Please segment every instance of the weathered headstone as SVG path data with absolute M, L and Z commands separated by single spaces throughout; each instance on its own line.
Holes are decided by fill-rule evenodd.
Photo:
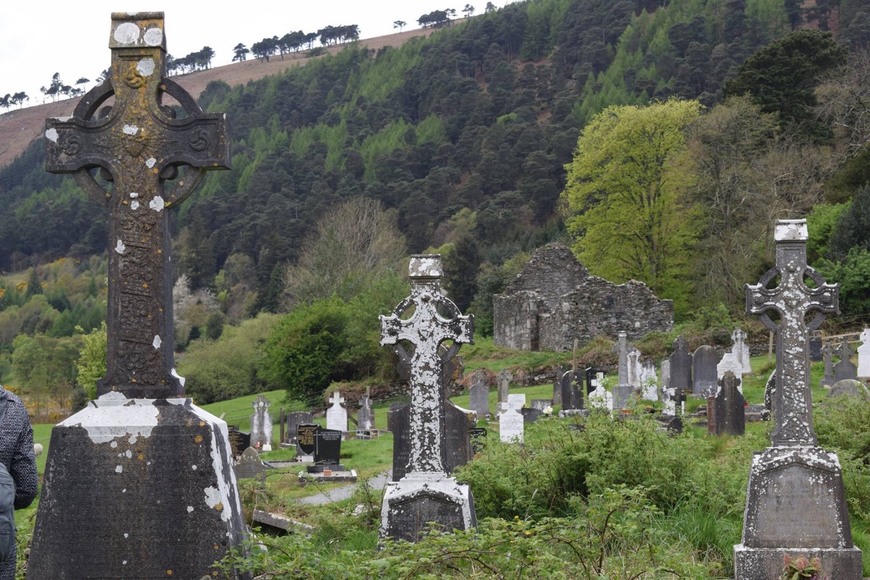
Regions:
M 617 353 L 618 357 L 617 372 L 617 384 L 622 385 L 626 385 L 630 384 L 629 369 L 629 353 L 634 347 L 627 342 L 627 333 L 624 331 L 619 331 L 617 341 L 614 345 L 612 350 Z
M 693 388 L 692 369 L 692 355 L 688 351 L 688 345 L 683 337 L 679 335 L 673 344 L 673 351 L 669 358 L 670 366 L 670 380 L 666 387 L 676 389 L 691 393 Z
M 635 387 L 631 385 L 615 385 L 612 389 L 612 410 L 618 410 L 627 409 L 635 399 L 634 395 L 636 392 Z
M 660 372 L 661 378 L 660 382 L 662 391 L 670 388 L 670 359 L 666 359 L 661 362 L 660 367 Z
M 471 409 L 476 413 L 478 419 L 487 419 L 489 415 L 489 388 L 486 382 L 486 376 L 485 372 L 479 371 L 473 374 L 471 379 L 472 383 L 469 392 Z
M 614 396 L 608 391 L 607 391 L 603 383 L 599 383 L 595 390 L 589 394 L 589 405 L 590 409 L 597 409 L 611 411 L 614 409 Z
M 702 345 L 696 349 L 692 356 L 692 372 L 693 382 L 692 393 L 705 397 L 714 395 L 718 386 L 717 367 L 719 360 L 719 355 L 714 347 L 707 345 Z
M 654 364 L 651 360 L 642 365 L 640 377 L 641 379 L 641 398 L 648 401 L 659 401 L 659 391 L 658 378 Z
M 732 340 L 732 347 L 731 352 L 739 365 L 743 368 L 738 375 L 748 374 L 752 374 L 750 355 L 749 345 L 745 343 L 746 338 L 746 334 L 742 329 L 738 328 L 733 331 L 731 336 Z
M 837 351 L 840 359 L 837 363 L 833 365 L 833 380 L 835 383 L 840 381 L 857 379 L 857 368 L 855 364 L 851 362 L 851 357 L 853 356 L 853 352 L 847 340 L 844 339 Z
M 562 405 L 562 388 L 561 379 L 564 373 L 564 371 L 561 367 L 557 367 L 555 371 L 556 373 L 556 378 L 553 385 L 553 393 L 551 403 L 553 406 Z
M 561 380 L 562 390 L 562 410 L 566 411 L 582 409 L 583 405 L 582 388 L 583 390 L 583 375 L 579 372 L 572 370 L 568 370 L 562 376 Z
M 271 404 L 263 395 L 258 395 L 252 404 L 254 410 L 251 417 L 251 445 L 259 451 L 271 451 L 273 424 L 269 408 Z
M 399 358 L 409 362 L 411 395 L 410 412 L 410 456 L 407 473 L 399 481 L 386 483 L 382 507 L 381 536 L 415 542 L 433 524 L 445 530 L 473 528 L 476 524 L 470 488 L 447 475 L 445 463 L 447 449 L 445 429 L 444 394 L 441 383 L 441 373 L 445 360 L 456 354 L 461 344 L 472 342 L 473 324 L 471 317 L 462 315 L 454 303 L 444 296 L 440 282 L 442 271 L 440 255 L 415 255 L 410 262 L 411 293 L 395 310 L 391 316 L 381 316 L 382 345 L 393 345 Z M 446 353 L 439 352 L 439 347 L 445 340 L 453 343 Z M 406 341 L 414 347 L 410 354 L 403 345 Z
M 453 473 L 455 469 L 471 460 L 473 454 L 470 445 L 470 435 L 471 423 L 465 412 L 448 400 L 444 404 L 446 453 L 445 458 L 445 469 L 448 474 Z M 392 480 L 397 482 L 408 472 L 411 452 L 410 406 L 406 403 L 398 406 L 390 412 L 388 419 L 389 425 L 394 438 Z
M 512 378 L 512 373 L 506 369 L 500 372 L 497 376 L 498 402 L 497 403 L 497 413 L 500 413 L 507 408 L 507 401 L 509 394 L 509 389 Z
M 821 558 L 822 566 L 818 576 L 854 580 L 862 578 L 861 551 L 853 546 L 840 465 L 837 455 L 818 447 L 813 425 L 809 371 L 808 340 L 810 332 L 821 324 L 825 315 L 838 313 L 838 287 L 825 282 L 806 262 L 806 220 L 780 220 L 775 228 L 776 266 L 763 275 L 759 283 L 746 287 L 747 313 L 758 315 L 765 326 L 776 333 L 777 377 L 772 412 L 776 423 L 770 447 L 755 455 L 750 468 L 742 543 L 734 547 L 735 578 L 780 578 L 784 555 L 798 555 Z M 778 324 L 769 317 L 771 310 L 777 313 Z M 811 313 L 815 315 L 808 324 L 804 318 Z M 768 287 L 778 277 L 778 286 Z M 805 279 L 812 279 L 812 287 L 807 286 Z
M 828 395 L 829 397 L 846 396 L 855 398 L 868 399 L 868 390 L 865 384 L 858 380 L 847 379 L 845 380 L 839 381 L 832 385 Z
M 347 409 L 341 405 L 346 401 L 337 389 L 329 399 L 331 406 L 326 411 L 326 428 L 343 432 L 348 432 L 348 418 Z
M 858 348 L 858 355 L 857 378 L 865 380 L 870 378 L 870 328 L 865 328 L 860 335 L 860 339 L 862 343 Z
M 266 471 L 266 467 L 261 460 L 256 449 L 248 446 L 242 453 L 238 462 L 235 464 L 234 469 L 237 479 L 243 479 L 254 478 L 261 475 Z
M 721 387 L 722 380 L 728 372 L 733 374 L 737 382 L 737 387 L 742 394 L 742 382 L 743 366 L 733 352 L 729 352 L 724 354 L 717 365 L 717 373 L 718 381 Z
M 375 428 L 375 423 L 374 412 L 371 405 L 370 389 L 367 387 L 366 395 L 361 398 L 360 403 L 360 407 L 357 418 L 357 432 L 362 432 L 367 433 L 371 431 Z
M 830 343 L 825 343 L 821 350 L 824 363 L 824 373 L 820 384 L 823 386 L 829 387 L 834 384 L 833 360 L 834 348 Z
M 73 572 L 82 578 L 198 578 L 220 572 L 212 566 L 230 548 L 241 544 L 246 534 L 231 457 L 226 423 L 183 398 L 183 381 L 174 371 L 174 344 L 168 209 L 182 202 L 201 180 L 204 170 L 227 166 L 229 156 L 225 117 L 221 114 L 204 114 L 191 96 L 165 75 L 165 43 L 163 13 L 112 13 L 109 43 L 112 56 L 109 78 L 83 96 L 71 117 L 46 121 L 46 168 L 52 172 L 73 174 L 79 185 L 109 207 L 108 295 L 106 375 L 97 383 L 97 400 L 53 428 L 28 566 L 30 578 L 64 578 Z M 177 108 L 168 107 L 166 97 L 174 98 Z M 100 181 L 91 172 L 99 167 Z M 102 109 L 114 97 L 111 109 Z
M 499 434 L 501 442 L 510 443 L 523 443 L 524 437 L 524 419 L 521 412 L 524 402 L 524 396 L 521 400 L 515 395 L 510 395 L 507 409 L 503 412 L 499 414 Z
M 720 386 L 713 400 L 713 417 L 708 417 L 708 425 L 712 425 L 711 432 L 716 435 L 743 435 L 745 431 L 745 400 L 739 388 L 740 380 L 733 372 L 728 371 L 720 381 Z
M 811 362 L 817 362 L 822 361 L 822 351 L 823 341 L 821 336 L 814 336 L 810 338 L 808 343 L 809 347 L 809 355 Z
M 310 424 L 312 421 L 312 413 L 308 411 L 301 411 L 299 412 L 290 412 L 285 415 L 285 419 L 286 443 L 295 444 L 297 439 L 297 429 L 300 424 Z
M 643 370 L 641 360 L 641 353 L 637 348 L 633 347 L 629 350 L 628 357 L 628 384 L 638 389 L 642 386 L 642 379 L 641 375 Z
M 532 399 L 530 402 L 530 408 L 534 409 L 539 410 L 544 413 L 552 411 L 552 407 L 551 400 L 547 399 Z

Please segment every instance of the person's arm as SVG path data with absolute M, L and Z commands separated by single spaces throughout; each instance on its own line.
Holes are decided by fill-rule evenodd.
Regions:
M 23 416 L 22 427 L 12 459 L 10 472 L 16 484 L 15 510 L 28 507 L 36 497 L 37 491 L 38 478 L 33 445 L 33 430 L 26 413 L 22 408 Z

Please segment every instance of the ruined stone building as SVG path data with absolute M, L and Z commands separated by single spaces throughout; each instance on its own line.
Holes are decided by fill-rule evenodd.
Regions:
M 515 349 L 564 351 L 572 349 L 574 338 L 582 344 L 598 335 L 616 339 L 619 330 L 625 330 L 629 339 L 636 339 L 652 331 L 669 331 L 673 324 L 673 301 L 658 299 L 644 283 L 633 280 L 617 285 L 590 274 L 585 266 L 577 260 L 569 248 L 561 244 L 552 243 L 536 250 L 532 257 L 502 294 L 494 296 L 493 313 L 495 344 Z

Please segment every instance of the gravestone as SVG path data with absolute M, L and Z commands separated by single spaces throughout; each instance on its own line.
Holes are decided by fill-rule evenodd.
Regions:
M 628 357 L 628 384 L 638 389 L 642 386 L 642 379 L 641 375 L 643 370 L 640 358 L 642 353 L 637 348 L 633 347 L 629 350 Z
M 470 435 L 471 423 L 464 411 L 449 401 L 444 401 L 446 451 L 445 468 L 448 475 L 472 459 L 473 452 L 470 446 Z M 407 473 L 411 452 L 410 429 L 410 405 L 406 403 L 398 406 L 390 412 L 388 419 L 389 426 L 394 435 L 392 481 L 398 481 Z
M 271 451 L 272 447 L 271 443 L 272 439 L 273 425 L 271 416 L 269 409 L 271 403 L 262 395 L 258 395 L 252 404 L 254 410 L 251 417 L 251 446 L 260 451 Z
M 232 457 L 237 458 L 241 456 L 242 452 L 250 446 L 250 434 L 248 433 L 239 431 L 236 426 L 228 426 L 228 438 L 232 452 Z
M 326 412 L 326 428 L 343 432 L 348 432 L 348 418 L 347 409 L 341 405 L 346 401 L 337 389 L 329 399 L 331 405 Z
M 654 363 L 649 361 L 642 365 L 640 377 L 641 379 L 641 393 L 642 399 L 649 401 L 659 401 L 659 391 L 658 378 Z
M 536 408 L 526 407 L 519 409 L 525 423 L 531 423 L 537 421 L 543 414 L 544 416 L 544 411 Z
M 500 372 L 497 376 L 498 402 L 497 403 L 497 413 L 500 413 L 507 408 L 507 401 L 509 394 L 509 389 L 512 378 L 512 373 L 506 369 Z
M 660 366 L 661 384 L 662 392 L 666 389 L 670 388 L 670 359 L 666 359 L 661 362 Z
M 564 373 L 564 371 L 561 367 L 557 367 L 555 371 L 556 375 L 556 378 L 553 385 L 553 393 L 551 401 L 552 406 L 562 405 L 562 388 L 561 379 Z
M 677 412 L 676 403 L 676 397 L 677 389 L 666 388 L 662 390 L 662 395 L 663 409 L 662 414 L 669 416 L 676 416 Z
M 290 412 L 285 415 L 286 442 L 294 445 L 297 441 L 297 430 L 299 425 L 306 424 L 310 424 L 312 421 L 312 413 L 307 411 L 303 411 L 299 412 Z
M 834 384 L 833 359 L 834 347 L 829 343 L 825 343 L 821 350 L 824 363 L 824 373 L 821 382 L 821 386 L 828 387 Z
M 814 336 L 809 339 L 809 355 L 811 362 L 817 362 L 822 361 L 822 351 L 823 341 L 820 336 Z
M 530 402 L 530 408 L 538 410 L 543 413 L 552 412 L 552 407 L 551 400 L 547 399 L 532 399 Z
M 583 388 L 583 375 L 577 371 L 569 370 L 564 373 L 561 378 L 562 392 L 562 410 L 565 411 L 583 409 L 583 404 L 582 390 Z
M 742 369 L 740 373 L 736 373 L 738 376 L 752 373 L 749 347 L 746 343 L 746 334 L 742 329 L 738 328 L 733 331 L 731 336 L 732 340 L 732 347 L 731 352 Z
M 673 351 L 669 358 L 669 374 L 670 380 L 667 385 L 669 388 L 681 390 L 685 392 L 692 392 L 693 386 L 692 370 L 693 366 L 692 361 L 692 355 L 688 351 L 688 346 L 685 340 L 682 336 L 678 336 L 673 343 Z
M 478 427 L 469 428 L 469 439 L 473 454 L 479 453 L 483 450 L 488 433 L 486 428 Z
M 617 384 L 622 385 L 630 384 L 629 379 L 629 353 L 634 347 L 627 342 L 627 333 L 624 331 L 619 331 L 617 341 L 614 345 L 612 351 L 618 354 L 617 375 Z
M 837 351 L 840 359 L 833 367 L 833 379 L 835 383 L 840 381 L 857 379 L 857 366 L 850 360 L 853 355 L 853 352 L 847 340 L 844 339 Z
M 719 355 L 714 347 L 706 345 L 702 345 L 696 349 L 692 356 L 692 370 L 693 384 L 691 392 L 702 397 L 706 397 L 714 395 L 718 386 L 717 367 L 719 360 Z
M 326 429 L 319 426 L 314 430 L 314 448 L 313 452 L 314 464 L 306 468 L 309 473 L 322 473 L 326 471 L 347 471 L 346 467 L 340 464 L 340 455 L 343 432 L 339 430 L 331 429 Z
M 489 388 L 486 382 L 486 373 L 482 371 L 476 371 L 472 376 L 472 383 L 469 391 L 470 403 L 470 407 L 476 414 L 478 419 L 487 419 L 489 416 Z
M 168 213 L 194 190 L 206 170 L 227 167 L 229 156 L 225 115 L 203 113 L 192 97 L 165 75 L 166 52 L 163 13 L 112 13 L 109 41 L 112 56 L 109 77 L 81 98 L 71 117 L 46 121 L 46 168 L 52 172 L 73 174 L 79 186 L 109 208 L 108 295 L 106 375 L 97 382 L 98 399 L 53 428 L 28 565 L 28 576 L 37 579 L 68 577 L 72 570 L 80 578 L 197 578 L 220 573 L 213 565 L 230 548 L 241 545 L 246 534 L 231 458 L 227 423 L 196 406 L 183 395 L 183 382 L 174 370 L 171 250 Z M 99 179 L 91 172 L 99 167 Z
M 868 390 L 865 384 L 858 380 L 845 379 L 847 380 L 840 381 L 831 386 L 831 388 L 828 394 L 829 397 L 846 396 L 855 398 L 868 399 Z
M 858 348 L 858 360 L 857 375 L 858 379 L 866 380 L 870 378 L 870 329 L 865 328 L 860 335 L 860 339 L 862 343 Z
M 521 410 L 525 401 L 525 395 L 509 395 L 507 410 L 499 414 L 499 434 L 501 442 L 508 443 L 523 443 L 524 437 L 524 419 Z
M 366 395 L 361 398 L 360 403 L 360 407 L 357 419 L 357 432 L 362 432 L 367 433 L 373 430 L 375 426 L 374 412 L 372 408 L 369 388 L 367 386 Z
M 266 472 L 266 467 L 260 459 L 259 454 L 256 449 L 248 446 L 242 453 L 238 462 L 234 465 L 234 469 L 237 479 L 246 479 L 258 477 Z
M 840 465 L 837 455 L 818 446 L 813 424 L 809 371 L 808 340 L 811 331 L 819 327 L 826 314 L 838 313 L 838 287 L 827 282 L 806 263 L 807 226 L 805 220 L 779 220 L 775 229 L 776 265 L 765 273 L 758 284 L 746 286 L 747 314 L 755 314 L 776 336 L 777 376 L 773 402 L 774 429 L 771 438 L 771 446 L 755 455 L 751 464 L 741 545 L 734 546 L 735 578 L 780 578 L 784 556 L 799 554 L 808 558 L 819 557 L 822 563 L 819 577 L 855 580 L 862 579 L 862 552 L 853 546 Z M 770 311 L 777 313 L 778 323 L 770 319 Z M 812 279 L 812 288 L 804 282 Z M 814 317 L 807 323 L 809 313 Z
M 319 425 L 311 423 L 304 423 L 297 426 L 297 434 L 296 439 L 299 452 L 303 458 L 310 458 L 310 461 L 313 462 L 316 449 L 316 436 L 321 427 Z
M 612 410 L 619 410 L 626 409 L 630 406 L 634 399 L 635 389 L 632 385 L 615 385 L 612 390 Z
M 597 387 L 589 395 L 589 405 L 590 409 L 594 409 L 605 410 L 609 412 L 614 409 L 614 398 L 612 394 L 607 391 L 603 383 L 599 383 Z
M 718 381 L 721 387 L 722 380 L 728 372 L 733 374 L 737 382 L 737 387 L 742 394 L 742 382 L 743 366 L 733 352 L 723 354 L 722 358 L 717 365 L 717 373 Z
M 440 255 L 414 255 L 410 261 L 411 294 L 388 316 L 381 316 L 381 345 L 392 345 L 400 359 L 406 361 L 410 369 L 411 396 L 409 426 L 410 456 L 407 473 L 400 480 L 386 483 L 382 505 L 381 536 L 416 542 L 432 525 L 446 531 L 454 529 L 467 530 L 477 525 L 469 485 L 460 484 L 446 472 L 447 448 L 443 390 L 441 382 L 442 369 L 446 361 L 457 353 L 462 343 L 472 343 L 473 322 L 471 317 L 462 315 L 456 305 L 445 296 L 441 289 L 442 269 Z M 447 340 L 452 345 L 444 352 L 438 349 Z M 414 346 L 411 354 L 403 344 Z
M 720 381 L 720 385 L 712 404 L 713 417 L 708 417 L 708 425 L 712 426 L 711 432 L 716 435 L 743 435 L 745 431 L 745 400 L 739 388 L 740 380 L 733 372 L 728 371 Z

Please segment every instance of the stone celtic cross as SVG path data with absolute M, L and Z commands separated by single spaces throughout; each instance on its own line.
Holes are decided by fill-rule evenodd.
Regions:
M 183 387 L 173 370 L 174 346 L 169 235 L 166 209 L 180 203 L 200 182 L 205 170 L 228 167 L 229 141 L 224 114 L 204 114 L 190 95 L 165 76 L 165 38 L 162 12 L 133 14 L 113 13 L 110 40 L 112 59 L 109 77 L 83 97 L 71 117 L 46 121 L 47 170 L 56 173 L 72 173 L 82 188 L 105 201 L 109 209 L 109 262 L 107 375 L 98 382 L 98 395 L 117 390 L 130 398 L 164 398 L 183 394 Z
M 381 345 L 393 345 L 399 356 L 409 364 L 411 396 L 410 413 L 410 455 L 408 472 L 445 472 L 444 458 L 446 451 L 444 405 L 444 394 L 442 386 L 442 371 L 444 363 L 458 351 L 460 344 L 471 343 L 473 334 L 473 318 L 460 314 L 458 307 L 442 293 L 440 283 L 442 271 L 440 255 L 416 255 L 411 257 L 409 272 L 412 286 L 410 295 L 398 305 L 391 316 L 380 316 L 382 332 Z M 438 350 L 444 341 L 452 341 L 451 348 Z
M 815 446 L 817 442 L 812 422 L 808 340 L 811 332 L 821 324 L 827 314 L 838 314 L 838 287 L 834 284 L 827 284 L 819 274 L 807 265 L 806 248 L 808 234 L 805 220 L 779 220 L 775 231 L 776 253 L 776 266 L 765 273 L 756 285 L 746 285 L 747 314 L 759 315 L 762 322 L 776 333 L 777 377 L 773 410 L 777 422 L 771 438 L 773 446 Z M 778 313 L 779 319 L 776 323 L 768 316 L 771 311 Z M 766 288 L 778 276 L 780 281 L 775 288 Z M 808 324 L 804 318 L 810 313 L 816 313 Z M 813 288 L 806 284 L 806 279 L 812 280 Z

